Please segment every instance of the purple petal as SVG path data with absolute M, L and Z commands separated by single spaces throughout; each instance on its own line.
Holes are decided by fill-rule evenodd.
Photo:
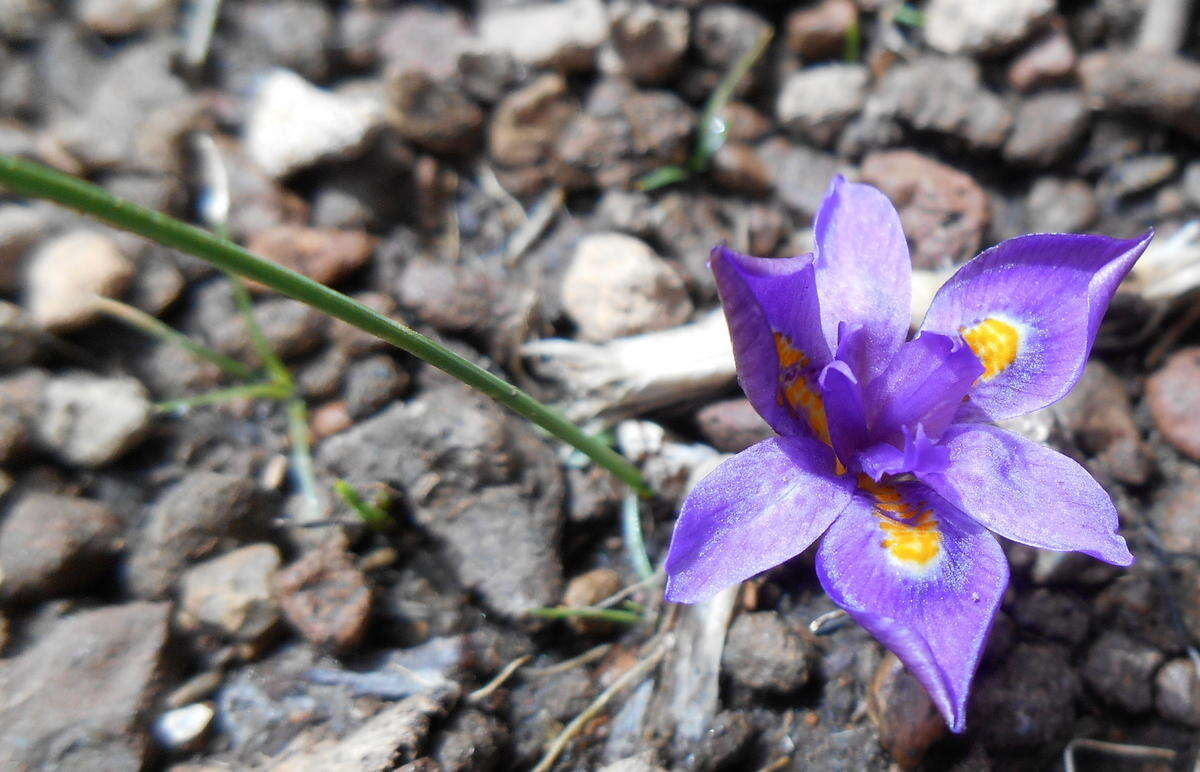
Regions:
M 834 455 L 828 447 L 812 439 L 779 437 L 762 441 L 724 462 L 696 485 L 684 502 L 666 560 L 667 581 L 666 600 L 688 604 L 705 600 L 723 589 L 794 557 L 818 538 L 849 502 L 854 480 L 833 475 Z
M 943 473 L 921 477 L 927 484 L 975 520 L 1004 537 L 1038 548 L 1059 551 L 1079 551 L 1115 565 L 1130 565 L 1134 559 L 1118 532 L 1118 514 L 1108 494 L 1078 463 L 1053 450 L 993 426 L 978 424 L 964 424 L 951 427 L 943 436 L 940 444 L 950 452 L 949 464 Z
M 949 463 L 949 451 L 926 436 L 922 425 L 918 423 L 915 429 L 904 428 L 902 450 L 886 442 L 875 444 L 858 455 L 856 462 L 857 467 L 874 480 L 879 481 L 886 475 L 914 474 L 923 475 L 938 473 L 944 471 Z
M 1100 322 L 1118 285 L 1147 246 L 1154 232 L 1150 231 L 1137 239 L 1120 240 L 1088 235 L 1028 235 L 1005 241 L 970 260 L 938 291 L 921 328 L 949 335 L 961 334 L 979 355 L 987 369 L 970 396 L 975 412 L 994 420 L 1025 414 L 1061 399 L 1080 378 Z
M 864 328 L 867 342 L 862 359 L 850 363 L 864 383 L 879 372 L 906 337 L 909 326 L 911 265 L 907 245 L 897 211 L 883 194 L 869 185 L 850 183 L 839 175 L 832 182 L 815 220 L 816 280 L 821 302 L 821 320 L 830 349 L 834 349 L 839 323 L 861 324 Z
M 899 658 L 924 687 L 952 730 L 963 732 L 970 685 L 995 614 L 1008 581 L 1008 566 L 1003 552 L 993 536 L 918 482 L 895 485 L 865 485 L 824 537 L 817 554 L 817 575 L 830 597 Z
M 831 444 L 845 467 L 857 453 L 870 443 L 863 404 L 863 397 L 857 380 L 850 366 L 839 360 L 833 360 L 822 372 L 819 379 L 822 398 L 826 413 Z
M 740 383 L 750 402 L 776 432 L 782 435 L 810 435 L 825 422 L 816 392 L 815 376 L 831 356 L 821 331 L 812 255 L 789 258 L 769 259 L 746 256 L 719 245 L 713 251 L 710 261 L 730 331 Z
M 928 437 L 936 440 L 961 408 L 963 399 L 984 370 L 976 354 L 958 339 L 935 333 L 922 332 L 914 339 L 903 344 L 882 374 L 868 385 L 865 391 L 869 422 L 876 437 L 897 442 L 905 429 L 914 429 L 919 423 Z

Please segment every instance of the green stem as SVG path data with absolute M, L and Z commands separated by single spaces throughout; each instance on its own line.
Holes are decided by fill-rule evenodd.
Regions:
M 641 523 L 638 497 L 628 494 L 623 501 L 621 520 L 622 526 L 622 539 L 632 564 L 641 581 L 645 581 L 653 576 L 654 572 L 646 550 Z
M 317 489 L 316 477 L 311 450 L 311 435 L 308 422 L 308 412 L 306 404 L 301 397 L 293 397 L 287 401 L 288 429 L 291 448 L 291 458 L 293 471 L 302 496 L 309 511 L 309 521 L 319 519 L 321 515 L 320 501 Z
M 248 278 L 320 310 L 401 348 L 483 393 L 581 451 L 644 496 L 652 493 L 636 467 L 596 438 L 588 435 L 557 412 L 517 388 L 415 331 L 397 323 L 342 294 L 293 271 L 259 257 L 204 230 L 115 197 L 97 186 L 23 159 L 0 155 L 0 184 L 20 195 L 47 199 L 114 226 L 129 231 L 207 261 L 244 278 Z
M 346 504 L 352 508 L 367 525 L 376 530 L 384 530 L 392 523 L 392 519 L 385 510 L 376 504 L 366 501 L 345 479 L 337 479 L 334 484 L 334 490 L 343 500 Z
M 245 284 L 237 275 L 226 272 L 232 284 L 235 303 L 245 323 L 248 335 L 262 364 L 277 383 L 291 388 L 294 382 L 292 376 L 267 339 L 254 314 L 253 301 Z
M 253 369 L 234 359 L 201 344 L 140 309 L 106 297 L 96 297 L 94 302 L 98 310 L 166 343 L 176 345 L 201 359 L 211 362 L 233 377 L 249 380 L 254 374 Z
M 559 620 L 575 618 L 599 620 L 623 624 L 635 624 L 641 621 L 642 615 L 629 611 L 614 609 L 600 609 L 592 607 L 544 607 L 531 609 L 529 613 L 533 616 L 546 619 Z

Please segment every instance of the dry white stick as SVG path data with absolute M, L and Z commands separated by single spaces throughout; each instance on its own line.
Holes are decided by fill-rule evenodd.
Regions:
M 720 666 L 726 635 L 740 586 L 736 585 L 723 590 L 707 602 L 685 607 L 681 612 L 676 634 L 677 642 L 671 654 L 672 661 L 662 687 L 675 729 L 675 742 L 693 746 L 701 740 L 709 728 L 718 708 Z
M 1192 9 L 1192 0 L 1148 0 L 1139 28 L 1136 44 L 1136 50 L 1152 53 L 1177 54 L 1190 30 L 1188 22 Z

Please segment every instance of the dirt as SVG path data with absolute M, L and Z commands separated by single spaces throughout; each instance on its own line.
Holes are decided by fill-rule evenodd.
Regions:
M 1200 475 L 1197 300 L 1187 289 L 1119 296 L 1076 393 L 1037 420 L 1045 441 L 1084 463 L 1115 498 L 1137 563 L 1128 570 L 1006 543 L 1014 576 L 981 664 L 965 734 L 950 735 L 909 673 L 852 621 L 809 624 L 831 610 L 804 555 L 749 582 L 700 612 L 663 605 L 660 582 L 643 580 L 622 520 L 622 485 L 496 405 L 408 355 L 255 286 L 254 316 L 305 398 L 312 433 L 315 492 L 298 483 L 285 404 L 250 398 L 162 413 L 153 404 L 239 384 L 216 367 L 93 310 L 93 292 L 121 299 L 251 368 L 262 364 L 227 279 L 205 264 L 54 208 L 0 193 L 0 723 L 4 768 L 370 770 L 527 770 L 554 747 L 557 770 L 1054 769 L 1077 738 L 1159 749 L 1151 762 L 1080 744 L 1071 751 L 1087 769 L 1191 769 L 1200 746 L 1200 681 L 1193 662 L 1200 630 Z M 173 0 L 0 0 L 0 152 L 23 154 L 232 238 L 363 301 L 577 416 L 587 411 L 569 387 L 534 377 L 520 345 L 551 336 L 596 344 L 701 319 L 717 306 L 706 254 L 719 240 L 755 254 L 786 255 L 811 249 L 811 221 L 830 177 L 839 171 L 879 186 L 899 208 L 917 269 L 946 270 L 996 242 L 1025 232 L 1066 229 L 1128 238 L 1153 225 L 1160 243 L 1200 216 L 1200 37 L 1193 23 L 1147 42 L 1139 32 L 1150 0 L 994 0 L 978 7 L 937 0 L 905 6 L 879 0 L 725 4 L 696 0 L 566 0 L 562 3 L 251 0 L 224 3 L 201 61 L 194 5 Z M 647 558 L 660 565 L 688 481 L 770 432 L 731 383 L 720 389 L 683 390 L 662 408 L 600 423 L 660 493 L 640 510 Z M 728 142 L 682 182 L 647 193 L 637 181 L 667 165 L 689 164 L 705 102 L 731 66 L 769 30 L 775 38 L 721 112 Z M 531 614 L 536 607 L 585 606 L 635 584 L 615 618 L 556 620 Z M 368 523 L 332 490 L 343 479 L 387 517 Z

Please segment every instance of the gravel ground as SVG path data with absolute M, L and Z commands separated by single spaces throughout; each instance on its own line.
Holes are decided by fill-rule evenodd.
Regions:
M 1083 462 L 1115 498 L 1137 563 L 1128 570 L 1006 543 L 1014 575 L 977 678 L 966 734 L 953 737 L 900 663 L 852 623 L 810 632 L 810 622 L 831 609 L 805 555 L 700 608 L 665 609 L 653 580 L 631 590 L 635 621 L 535 618 L 536 607 L 591 605 L 640 580 L 621 522 L 623 489 L 508 413 L 418 361 L 296 303 L 254 288 L 254 316 L 308 404 L 317 491 L 309 497 L 290 473 L 287 409 L 263 398 L 162 413 L 154 404 L 237 384 L 219 369 L 99 313 L 92 295 L 112 296 L 253 367 L 261 362 L 229 281 L 202 263 L 44 205 L 0 195 L 0 768 L 79 769 L 528 770 L 553 747 L 558 769 L 1055 770 L 1068 751 L 1079 769 L 1192 769 L 1200 721 L 1200 326 L 1186 266 L 1200 261 L 1188 224 L 1200 216 L 1200 39 L 1186 3 L 1170 0 L 933 0 L 906 6 L 884 0 L 725 4 L 694 0 L 444 4 L 361 0 L 225 1 L 208 38 L 201 3 L 170 0 L 0 0 L 0 153 L 22 153 L 182 219 L 220 226 L 251 249 L 332 285 L 579 416 L 611 403 L 521 353 L 523 344 L 550 337 L 578 342 L 570 351 L 611 352 L 611 341 L 704 319 L 717 305 L 706 254 L 718 240 L 760 255 L 807 251 L 812 215 L 836 172 L 877 185 L 899 206 L 916 267 L 933 277 L 999 240 L 1032 231 L 1084 231 L 1128 238 L 1153 225 L 1177 262 L 1118 296 L 1079 388 L 1020 428 Z M 637 460 L 661 495 L 641 512 L 649 560 L 662 560 L 679 499 L 695 476 L 769 432 L 726 376 L 677 383 L 652 403 L 601 414 L 620 448 Z M 771 31 L 774 39 L 720 113 L 728 137 L 703 171 L 654 192 L 637 189 L 643 175 L 689 160 L 706 101 L 732 66 Z M 331 489 L 342 478 L 368 499 L 387 491 L 390 526 L 369 528 Z M 1139 757 L 1088 740 L 1151 748 Z

